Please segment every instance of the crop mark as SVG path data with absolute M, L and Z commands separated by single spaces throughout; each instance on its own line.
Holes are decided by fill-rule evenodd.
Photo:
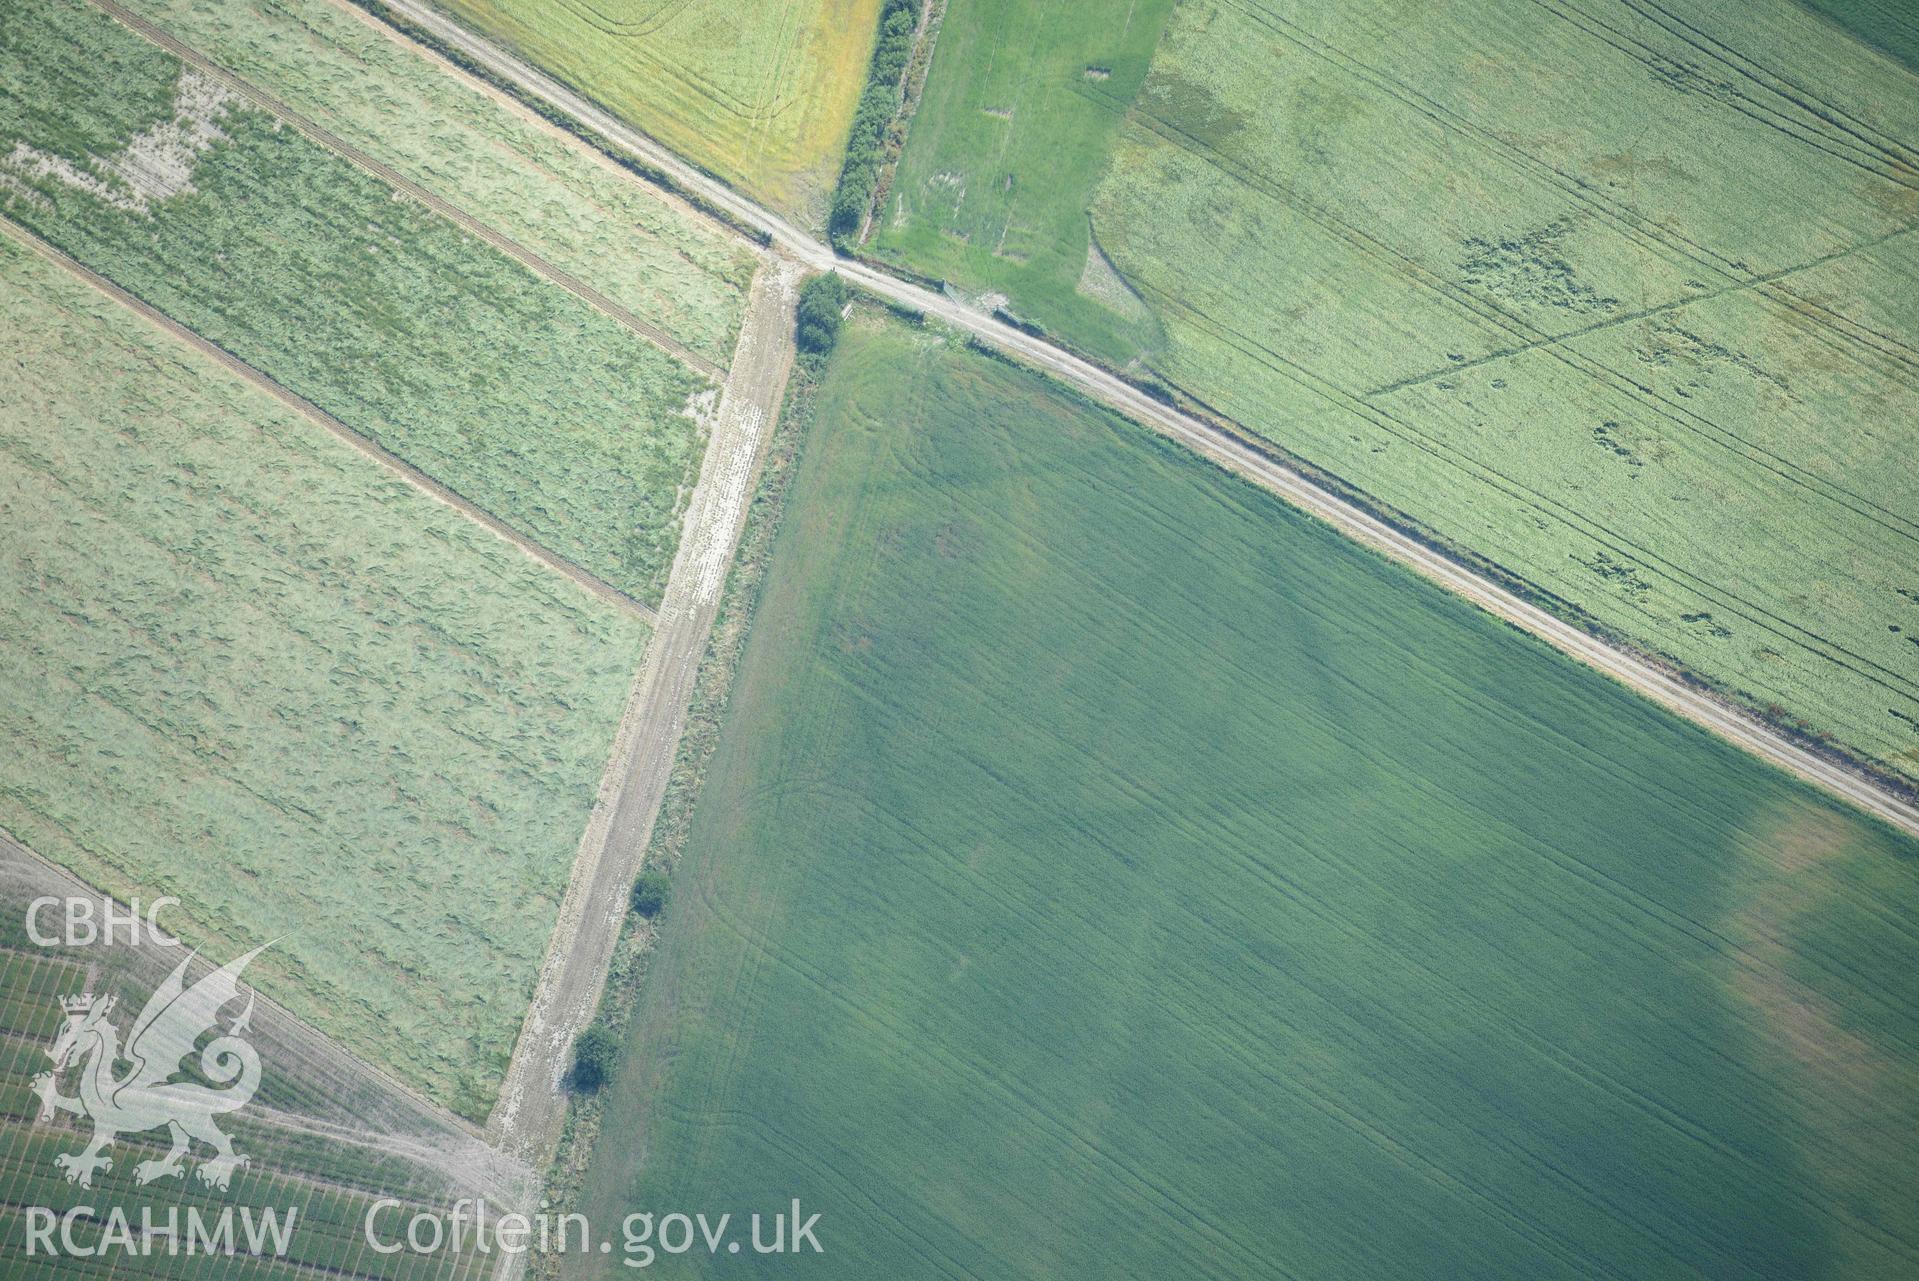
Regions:
M 671 77 L 716 106 L 742 120 L 763 121 L 784 111 L 787 105 L 777 101 L 777 95 L 755 102 L 725 87 L 686 62 L 660 56 L 642 37 L 664 28 L 692 0 L 682 0 L 678 7 L 659 22 L 639 30 L 625 30 L 593 9 L 571 0 L 555 0 L 562 7 L 575 14 L 586 26 L 620 41 L 622 53 L 648 64 L 662 74 Z
M 1907 698 L 1919 699 L 1919 690 L 1905 674 L 1895 672 L 1720 586 L 1701 579 L 1588 516 L 1563 505 L 1485 463 L 1452 449 L 1373 403 L 1356 398 L 1275 351 L 1222 324 L 1165 291 L 1145 286 L 1164 306 L 1187 315 L 1193 323 L 1251 359 L 1328 402 L 1355 413 L 1385 433 L 1466 472 L 1495 489 L 1609 549 L 1623 563 L 1658 566 L 1665 576 L 1693 593 L 1732 609 L 1765 631 L 1821 657 L 1879 687 Z
M 1589 208 L 1650 254 L 1676 254 L 1719 275 L 1737 278 L 1753 274 L 1745 264 L 1732 261 L 1670 228 L 1664 227 L 1627 208 L 1600 199 L 1586 181 L 1529 152 L 1423 94 L 1394 77 L 1356 59 L 1304 31 L 1251 0 L 1221 0 L 1250 19 L 1312 55 L 1396 99 L 1443 129 L 1453 130 L 1515 166 L 1549 183 Z
M 1823 134 L 1816 128 L 1745 94 L 1731 81 L 1707 79 L 1701 72 L 1614 28 L 1571 4 L 1569 0 L 1534 0 L 1537 5 L 1582 32 L 1642 64 L 1681 93 L 1702 93 L 1758 124 L 1887 181 L 1910 190 L 1919 190 L 1919 183 L 1906 176 L 1914 172 L 1911 163 L 1890 153 L 1883 147 L 1862 142 L 1855 134 L 1852 141 Z M 1778 95 L 1820 119 L 1812 109 L 1782 93 Z M 1856 145 L 1876 159 L 1864 159 L 1852 150 Z M 1875 160 L 1888 166 L 1881 170 Z
M 1726 277 L 1752 279 L 1756 276 L 1749 264 L 1731 259 L 1665 225 L 1648 219 L 1627 207 L 1600 200 L 1587 182 L 1530 153 L 1424 95 L 1403 82 L 1356 59 L 1286 22 L 1253 0 L 1221 0 L 1225 4 L 1335 66 L 1379 88 L 1444 127 L 1451 126 L 1488 149 L 1533 170 L 1588 207 L 1645 248 L 1660 247 L 1692 259 L 1692 264 Z M 1549 0 L 1534 1 L 1596 39 L 1602 37 L 1552 9 Z M 1872 170 L 1876 176 L 1899 183 L 1897 178 Z M 1622 48 L 1628 57 L 1638 56 Z M 1816 311 L 1826 310 L 1808 303 Z
M 1472 254 L 1458 264 L 1465 286 L 1480 286 L 1492 293 L 1531 305 L 1548 306 L 1577 313 L 1613 313 L 1622 305 L 1618 298 L 1601 295 L 1596 288 L 1580 280 L 1574 267 L 1563 255 L 1562 242 L 1573 229 L 1571 219 L 1562 217 L 1524 234 L 1493 241 L 1482 237 L 1469 238 L 1464 245 Z
M 1382 266 L 1435 293 L 1474 318 L 1524 340 L 1581 375 L 1606 384 L 1682 430 L 1718 446 L 1793 485 L 1836 504 L 1899 537 L 1919 543 L 1919 525 L 1740 436 L 1687 407 L 1676 404 L 1648 386 L 1585 354 L 1550 341 L 1548 336 L 1489 299 L 1479 297 L 1372 234 L 1352 224 L 1279 179 L 1254 172 L 1210 148 L 1171 122 L 1135 107 L 1134 120 L 1164 140 L 1186 150 L 1244 186 L 1278 200 Z M 1197 310 L 1181 299 L 1170 304 L 1189 312 Z
M 1863 147 L 1883 154 L 1891 164 L 1908 171 L 1919 170 L 1919 157 L 1905 144 L 1856 117 L 1849 115 L 1797 82 L 1763 66 L 1651 0 L 1621 0 L 1628 7 L 1634 9 L 1708 57 L 1728 67 L 1737 74 L 1856 140 Z M 1768 84 L 1763 76 L 1775 79 L 1787 89 Z M 1689 36 L 1676 29 L 1682 27 L 1694 35 Z
M 1627 313 L 1611 316 L 1587 325 L 1402 378 L 1361 393 L 1366 398 L 1377 397 L 1544 348 L 1704 302 L 1749 290 L 1763 294 L 1778 281 L 1876 248 L 1919 229 L 1915 226 L 1904 226 L 1853 246 L 1846 247 L 1750 280 L 1736 282 Z M 1919 361 L 1883 353 L 1909 369 L 1919 375 Z M 1787 310 L 1798 313 L 1798 308 L 1781 303 Z M 1847 320 L 1836 313 L 1829 313 L 1838 321 Z
M 585 0 L 558 0 L 562 7 L 572 10 L 585 21 L 608 34 L 629 38 L 645 36 L 666 26 L 689 6 L 692 0 L 659 0 L 652 12 L 637 20 L 615 18 Z

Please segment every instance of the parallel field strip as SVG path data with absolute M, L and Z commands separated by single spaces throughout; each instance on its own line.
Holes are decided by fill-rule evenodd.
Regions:
M 423 492 L 601 598 L 652 623 L 657 623 L 657 611 L 508 525 L 447 486 L 429 476 L 247 362 L 176 321 L 6 217 L 0 215 L 0 232 L 69 272 L 177 340 L 187 344 L 308 419 Z
M 726 374 L 718 365 L 539 255 L 296 112 L 274 96 L 230 72 L 114 0 L 90 0 L 96 6 L 138 34 L 211 77 L 316 143 L 476 236 L 551 283 L 556 284 L 648 342 L 717 382 Z

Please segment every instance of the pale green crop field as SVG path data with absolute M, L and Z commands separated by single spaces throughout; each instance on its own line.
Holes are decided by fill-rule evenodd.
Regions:
M 1272 0 L 1192 0 L 1172 11 L 1143 83 L 1082 81 L 1074 93 L 1105 97 L 1117 123 L 1102 154 L 1081 154 L 1091 133 L 1063 131 L 1060 157 L 941 150 L 955 131 L 929 90 L 903 164 L 947 172 L 970 194 L 990 179 L 1027 192 L 1060 183 L 1062 211 L 1083 198 L 1098 241 L 1154 329 L 1132 342 L 1061 295 L 1067 275 L 916 246 L 946 239 L 943 209 L 887 231 L 878 247 L 972 289 L 1004 289 L 1015 312 L 1114 363 L 1174 384 L 1205 405 L 1594 618 L 1605 628 L 1915 778 L 1919 771 L 1919 477 L 1907 429 L 1919 412 L 1919 77 L 1829 21 L 1792 3 L 1538 4 L 1502 0 L 1420 9 L 1365 0 L 1313 5 Z M 1000 42 L 941 48 L 933 76 L 991 87 L 1025 46 L 1017 28 L 1002 25 Z M 1886 43 L 1904 29 L 1878 5 L 1848 11 Z M 995 6 L 954 0 L 948 23 Z M 1102 175 L 1089 198 L 1078 188 L 1088 170 Z
M 439 0 L 439 6 L 509 46 L 693 162 L 784 212 L 822 225 L 875 37 L 879 0 Z
M 449 1107 L 478 1118 L 490 1108 L 531 992 L 646 630 L 634 616 L 585 591 L 11 240 L 0 237 L 0 735 L 10 750 L 0 777 L 0 825 L 45 856 L 120 897 L 177 895 L 191 941 L 230 955 L 277 938 L 256 965 L 264 989 L 296 1014 Z
M 693 410 L 712 382 L 631 330 L 265 114 L 222 97 L 216 85 L 81 0 L 23 0 L 0 36 L 0 212 L 539 542 L 643 602 L 658 600 L 678 541 L 680 512 L 696 476 L 705 433 Z
M 506 103 L 340 0 L 137 0 L 128 6 L 219 65 L 273 94 L 289 107 L 595 288 L 724 368 L 729 361 L 756 260 L 737 237 L 631 177 L 516 106 Z
M 821 1254 L 660 1257 L 663 1276 L 1110 1278 L 1906 1277 L 1919 1258 L 1919 850 L 1164 440 L 962 346 L 870 319 L 854 321 L 825 375 L 715 755 L 706 774 L 580 1207 L 597 1222 L 640 1207 L 820 1213 Z M 622 1276 L 617 1258 L 579 1273 Z

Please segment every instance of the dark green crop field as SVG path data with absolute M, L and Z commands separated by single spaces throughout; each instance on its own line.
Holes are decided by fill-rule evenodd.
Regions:
M 1027 375 L 921 333 L 856 320 L 826 376 L 718 753 L 707 778 L 597 1155 L 585 1208 L 606 1220 L 632 1209 L 819 1212 L 823 1256 L 721 1258 L 715 1274 L 863 1277 L 1336 1277 L 1913 1276 L 1919 1247 L 1919 851 L 1238 482 Z M 698 1251 L 655 1265 L 669 1276 L 700 1271 Z
M 1901 0 L 1801 0 L 1807 8 L 1826 17 L 1864 42 L 1909 68 L 1919 69 L 1919 14 Z

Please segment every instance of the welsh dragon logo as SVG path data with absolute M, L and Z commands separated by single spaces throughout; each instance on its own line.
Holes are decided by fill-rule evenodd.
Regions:
M 165 1177 L 183 1177 L 192 1140 L 214 1148 L 215 1155 L 198 1166 L 196 1176 L 209 1187 L 225 1191 L 235 1170 L 247 1164 L 214 1118 L 242 1107 L 252 1099 L 262 1078 L 258 1054 L 241 1036 L 249 1027 L 254 999 L 249 990 L 244 1011 L 221 1033 L 218 1027 L 221 1010 L 240 995 L 239 975 L 262 948 L 240 957 L 188 987 L 184 981 L 192 956 L 183 961 L 145 1004 L 122 1044 L 120 1030 L 110 1019 L 115 999 L 83 995 L 60 999 L 67 1020 L 47 1053 L 55 1066 L 32 1081 L 43 1121 L 61 1111 L 93 1120 L 94 1134 L 83 1152 L 57 1155 L 55 1162 L 70 1183 L 91 1188 L 94 1173 L 112 1170 L 112 1158 L 105 1153 L 118 1138 L 166 1127 L 173 1145 L 165 1157 L 139 1162 L 133 1171 L 140 1186 Z M 60 1092 L 60 1078 L 73 1068 L 78 1069 L 78 1094 L 72 1098 Z M 198 1080 L 176 1080 L 197 1048 Z M 198 1044 L 208 1032 L 218 1033 L 201 1048 Z

